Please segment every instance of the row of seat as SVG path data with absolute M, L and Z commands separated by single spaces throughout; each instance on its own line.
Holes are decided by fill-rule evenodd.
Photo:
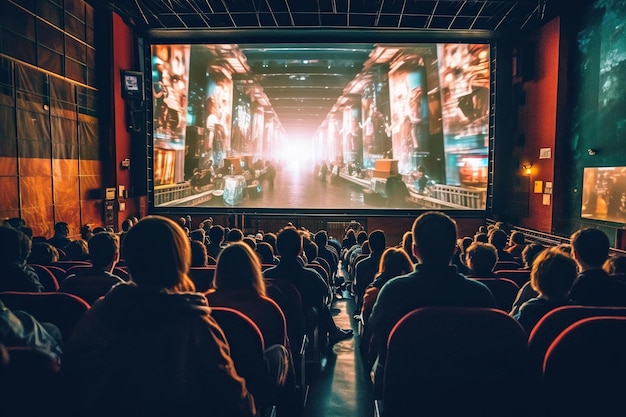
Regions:
M 389 336 L 382 397 L 377 403 L 377 413 L 386 417 L 414 415 L 435 416 L 451 416 L 466 415 L 526 417 L 530 415 L 551 416 L 557 415 L 580 416 L 598 415 L 607 416 L 625 415 L 626 408 L 621 395 L 626 387 L 626 360 L 623 354 L 626 338 L 626 308 L 565 306 L 548 313 L 537 325 L 529 337 L 515 319 L 498 309 L 481 308 L 427 307 L 414 310 L 397 323 Z

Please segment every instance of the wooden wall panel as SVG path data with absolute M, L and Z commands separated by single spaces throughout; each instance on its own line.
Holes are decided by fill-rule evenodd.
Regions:
M 80 202 L 82 218 L 82 224 L 89 224 L 93 226 L 99 226 L 103 224 L 103 200 L 90 200 L 86 201 L 82 201 Z
M 7 176 L 0 176 L 0 212 L 3 217 L 15 217 L 7 214 L 7 212 L 19 211 L 18 179 L 16 176 L 11 177 Z
M 53 237 L 53 227 L 54 223 L 53 206 L 49 204 L 45 205 L 41 205 L 27 208 L 22 208 L 20 217 L 26 220 L 27 225 L 32 228 L 34 236 L 44 236 L 48 238 Z
M 77 239 L 80 235 L 81 220 L 80 205 L 77 199 L 72 199 L 65 204 L 57 202 L 54 209 L 55 222 L 67 222 L 70 230 L 70 236 Z
M 13 157 L 0 157 L 0 176 L 17 176 L 17 159 Z
M 22 209 L 33 208 L 51 205 L 53 201 L 52 196 L 52 178 L 48 176 L 20 176 L 20 197 Z
M 21 176 L 52 176 L 51 160 L 44 158 L 19 158 L 19 172 Z

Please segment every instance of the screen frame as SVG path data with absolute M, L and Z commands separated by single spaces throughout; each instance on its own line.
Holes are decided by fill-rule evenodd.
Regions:
M 481 209 L 434 209 L 452 213 L 458 217 L 484 217 L 490 212 L 493 204 L 495 110 L 496 53 L 494 32 L 485 30 L 426 30 L 422 29 L 374 30 L 324 28 L 262 29 L 216 29 L 184 30 L 154 29 L 146 31 L 141 41 L 144 56 L 143 67 L 144 77 L 149 80 L 151 76 L 150 58 L 152 45 L 165 44 L 266 44 L 270 43 L 285 44 L 305 43 L 309 44 L 338 43 L 393 43 L 402 44 L 437 43 L 454 43 L 463 44 L 482 43 L 490 45 L 490 104 L 488 134 L 488 174 L 485 207 Z M 422 208 L 399 208 L 375 207 L 363 209 L 337 208 L 328 209 L 277 207 L 264 208 L 240 206 L 212 207 L 164 207 L 155 204 L 153 175 L 154 171 L 152 127 L 152 106 L 146 105 L 146 125 L 148 169 L 147 188 L 149 212 L 157 214 L 176 214 L 193 212 L 262 215 L 325 216 L 343 217 L 358 216 L 376 217 L 415 216 L 432 209 Z M 143 87 L 148 100 L 152 100 L 152 88 Z

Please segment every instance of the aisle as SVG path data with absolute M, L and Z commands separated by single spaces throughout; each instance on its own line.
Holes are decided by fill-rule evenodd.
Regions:
M 352 328 L 355 333 L 354 338 L 337 343 L 327 355 L 327 359 L 317 377 L 313 377 L 303 417 L 370 417 L 374 415 L 374 411 L 371 388 L 368 378 L 362 365 L 358 345 L 358 330 L 356 321 L 351 318 L 354 307 L 353 299 L 345 298 L 334 303 L 332 312 L 338 326 L 344 328 Z

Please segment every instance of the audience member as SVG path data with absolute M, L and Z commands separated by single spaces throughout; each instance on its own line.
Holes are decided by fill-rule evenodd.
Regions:
M 526 247 L 525 238 L 524 234 L 519 231 L 513 231 L 509 238 L 509 245 L 506 251 L 512 255 L 516 259 L 521 259 L 523 249 Z
M 10 227 L 0 226 L 0 291 L 40 292 L 44 289 L 34 269 L 27 264 L 26 261 L 30 253 L 31 247 L 31 240 L 22 232 Z
M 330 266 L 331 270 L 329 278 L 333 281 L 337 272 L 339 257 L 334 247 L 328 244 L 328 235 L 325 230 L 321 230 L 314 234 L 314 241 L 318 248 L 318 257 L 322 258 L 326 260 Z
M 529 280 L 520 289 L 512 305 L 511 315 L 517 314 L 522 304 L 529 300 L 538 296 L 538 294 L 532 287 Z M 522 252 L 522 261 L 526 270 L 532 270 L 533 263 L 540 253 L 547 249 L 544 245 L 536 243 L 526 245 L 526 246 Z
M 355 272 L 354 276 L 353 285 L 355 296 L 355 314 L 360 314 L 363 301 L 363 297 L 366 289 L 373 281 L 378 270 L 381 258 L 386 248 L 386 236 L 382 230 L 378 229 L 369 233 L 368 238 L 369 246 L 371 251 L 369 255 L 357 263 L 354 268 Z
M 412 254 L 412 242 L 413 244 L 412 232 L 409 230 L 403 234 L 402 240 L 400 245 L 403 250 L 407 253 L 413 264 L 415 264 L 418 262 L 416 258 Z
M 58 249 L 46 242 L 40 242 L 38 243 L 33 243 L 27 261 L 28 264 L 49 265 L 59 260 L 59 254 Z
M 82 269 L 75 273 L 65 278 L 61 284 L 59 291 L 70 293 L 78 296 L 91 304 L 109 292 L 113 286 L 124 282 L 124 280 L 118 276 L 113 274 L 115 266 L 119 260 L 120 254 L 120 249 L 119 238 L 116 234 L 108 232 L 101 232 L 93 236 L 88 242 L 91 267 Z
M 39 350 L 44 352 L 55 359 L 60 360 L 62 353 L 62 336 L 58 328 L 50 323 L 41 323 L 30 314 L 20 310 L 12 311 L 0 301 L 0 344 L 9 347 L 25 347 Z
M 485 233 L 479 232 L 474 235 L 474 242 L 489 243 L 489 236 Z
M 352 329 L 340 329 L 335 324 L 327 304 L 329 291 L 327 283 L 316 271 L 304 267 L 299 259 L 303 250 L 302 236 L 294 227 L 286 227 L 281 230 L 277 237 L 277 244 L 280 257 L 279 264 L 264 271 L 264 278 L 283 279 L 292 283 L 300 293 L 305 310 L 303 314 L 308 318 L 309 327 L 318 324 L 321 337 L 329 336 L 330 343 L 333 344 L 345 339 L 352 337 L 353 333 Z M 311 317 L 317 315 L 317 319 Z
M 495 228 L 497 229 L 493 229 L 489 235 L 489 243 L 495 247 L 497 251 L 498 261 L 515 261 L 514 256 L 505 250 L 508 238 L 506 232 L 500 229 Z
M 407 275 L 394 278 L 382 287 L 372 310 L 369 321 L 373 339 L 374 348 L 378 354 L 377 364 L 374 371 L 375 375 L 374 379 L 376 392 L 380 392 L 386 354 L 386 342 L 393 327 L 404 315 L 417 308 L 427 306 L 447 306 L 496 307 L 495 300 L 489 289 L 483 284 L 459 274 L 451 262 L 457 238 L 457 224 L 446 214 L 438 212 L 425 212 L 414 221 L 412 229 L 413 239 L 413 251 L 420 263 L 415 266 L 415 270 Z
M 209 230 L 209 243 L 207 246 L 207 251 L 208 255 L 216 259 L 219 255 L 223 247 L 224 234 L 224 230 L 223 226 L 219 225 L 213 225 Z
M 243 241 L 244 236 L 242 231 L 240 229 L 236 228 L 231 228 L 227 233 L 225 239 L 226 244 Z
M 257 242 L 256 252 L 259 257 L 262 264 L 265 265 L 274 265 L 278 264 L 279 260 L 275 257 L 273 249 L 271 245 L 264 241 L 260 241 L 262 242 Z
M 81 238 L 87 241 L 93 236 L 93 232 L 90 225 L 88 224 L 84 224 L 81 228 L 80 230 Z
M 66 260 L 77 261 L 89 261 L 89 249 L 87 241 L 83 239 L 77 239 L 70 242 L 64 249 L 66 256 L 65 255 Z M 102 233 L 107 233 L 103 231 Z
M 473 278 L 495 278 L 498 276 L 493 272 L 498 259 L 498 254 L 496 248 L 492 244 L 477 242 L 473 242 L 466 250 L 465 260 L 468 270 L 467 276 Z
M 408 274 L 413 271 L 414 265 L 407 253 L 403 248 L 387 248 L 383 253 L 379 262 L 377 275 L 372 283 L 367 286 L 363 298 L 363 302 L 361 312 L 361 319 L 367 325 L 371 312 L 380 290 L 388 281 L 395 277 Z
M 556 248 L 552 248 L 544 251 L 537 256 L 531 272 L 530 284 L 538 295 L 521 305 L 518 313 L 513 315 L 529 334 L 537 322 L 548 312 L 557 307 L 570 304 L 569 293 L 572 285 L 577 275 L 577 266 L 575 261 L 567 254 Z
M 613 255 L 608 258 L 603 265 L 603 269 L 608 273 L 612 275 L 622 275 L 626 274 L 626 255 Z
M 626 306 L 626 286 L 606 273 L 602 268 L 609 255 L 609 239 L 603 231 L 593 228 L 587 228 L 575 232 L 570 239 L 573 250 L 573 256 L 578 265 L 579 274 L 572 287 L 569 297 L 577 304 L 597 306 Z
M 148 216 L 139 221 L 127 234 L 123 255 L 132 279 L 131 283 L 116 286 L 86 313 L 76 327 L 65 348 L 62 371 L 67 384 L 65 390 L 71 414 L 83 415 L 87 409 L 91 416 L 179 415 L 184 416 L 207 415 L 226 417 L 255 416 L 254 400 L 246 388 L 245 382 L 237 373 L 229 353 L 229 347 L 223 333 L 211 315 L 205 295 L 194 292 L 195 288 L 188 275 L 191 253 L 189 242 L 183 231 L 174 221 L 158 216 Z
M 221 306 L 236 309 L 252 319 L 259 328 L 264 338 L 266 361 L 269 368 L 267 374 L 256 376 L 256 381 L 247 381 L 248 387 L 256 396 L 262 393 L 265 398 L 274 396 L 287 384 L 288 374 L 293 371 L 290 359 L 290 354 L 287 349 L 286 326 L 281 329 L 275 328 L 275 321 L 270 321 L 280 309 L 276 303 L 266 296 L 266 289 L 259 261 L 254 251 L 247 245 L 241 242 L 235 242 L 226 247 L 219 256 L 215 272 L 215 288 L 207 293 L 207 298 L 210 306 Z M 290 383 L 295 383 L 293 376 Z
M 205 245 L 201 241 L 195 240 L 191 240 L 190 245 L 191 243 L 191 267 L 204 267 L 208 265 L 208 258 L 207 249 Z
M 452 259 L 452 264 L 456 266 L 459 273 L 466 275 L 469 273 L 469 269 L 466 263 L 466 253 L 467 249 L 473 242 L 472 238 L 467 236 L 457 240 L 457 244 L 455 249 L 455 253 Z
M 54 233 L 53 237 L 48 240 L 48 244 L 49 243 L 59 249 L 63 249 L 72 241 L 69 237 L 69 225 L 65 222 L 57 222 L 54 226 Z

